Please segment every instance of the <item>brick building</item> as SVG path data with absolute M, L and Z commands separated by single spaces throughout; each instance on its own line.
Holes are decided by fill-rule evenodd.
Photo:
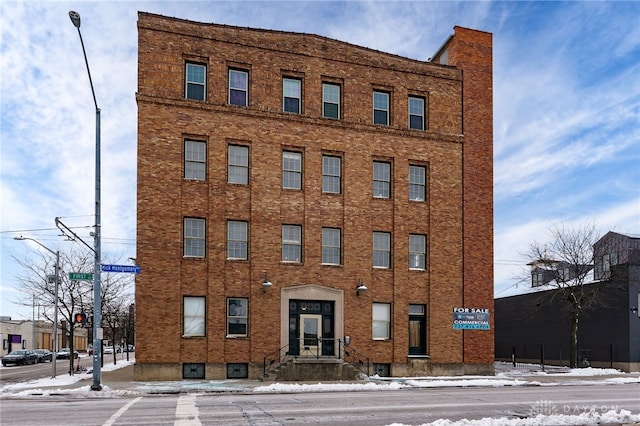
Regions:
M 392 375 L 486 373 L 493 371 L 493 327 L 489 330 L 455 330 L 452 325 L 453 307 L 493 308 L 492 34 L 458 27 L 430 62 L 414 60 L 314 35 L 200 23 L 140 12 L 139 17 L 138 108 L 137 261 L 142 271 L 136 280 L 136 380 L 261 376 L 265 358 L 274 353 L 329 359 L 356 351 L 369 359 L 373 372 Z

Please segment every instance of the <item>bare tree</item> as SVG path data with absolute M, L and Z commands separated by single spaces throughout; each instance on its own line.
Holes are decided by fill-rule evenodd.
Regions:
M 107 302 L 103 304 L 102 319 L 103 323 L 102 324 L 111 340 L 113 344 L 113 361 L 115 365 L 117 352 L 116 347 L 116 341 L 124 340 L 125 334 L 125 328 L 128 323 L 129 307 L 132 302 L 132 298 L 123 294 L 121 297 L 113 298 L 109 298 Z M 127 350 L 124 346 L 123 350 Z
M 556 291 L 545 292 L 545 298 L 536 302 L 542 304 L 549 304 L 558 302 L 566 306 L 570 314 L 571 321 L 570 334 L 570 365 L 573 369 L 578 366 L 578 330 L 580 317 L 583 312 L 594 307 L 598 301 L 598 286 L 585 287 L 589 282 L 590 273 L 594 263 L 593 245 L 598 235 L 597 229 L 594 224 L 588 224 L 569 227 L 562 224 L 551 228 L 551 239 L 544 243 L 535 242 L 529 245 L 528 257 L 535 260 L 530 264 L 534 267 L 533 284 L 546 287 Z M 536 275 L 542 278 L 536 281 Z
M 91 320 L 86 324 L 78 324 L 74 322 L 74 313 L 86 313 L 88 318 L 93 310 L 93 281 L 69 280 L 69 272 L 93 273 L 94 258 L 92 253 L 75 246 L 70 247 L 60 252 L 60 266 L 58 288 L 58 298 L 59 320 L 67 327 L 62 331 L 68 334 L 70 354 L 69 370 L 72 375 L 74 370 L 74 333 L 78 327 L 91 327 Z M 50 255 L 38 251 L 34 251 L 22 260 L 13 256 L 13 260 L 22 268 L 22 272 L 15 278 L 21 282 L 23 292 L 16 302 L 24 306 L 31 306 L 33 297 L 37 298 L 43 309 L 42 314 L 45 319 L 53 323 L 55 300 L 55 280 L 48 280 L 54 270 L 56 261 Z M 106 306 L 112 304 L 121 299 L 131 301 L 131 296 L 128 290 L 131 286 L 132 280 L 129 274 L 101 274 L 102 310 Z M 91 329 L 87 335 L 92 336 Z

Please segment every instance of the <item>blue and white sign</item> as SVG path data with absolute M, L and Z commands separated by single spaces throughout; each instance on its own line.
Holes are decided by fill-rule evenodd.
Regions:
M 115 265 L 103 264 L 100 271 L 105 272 L 129 273 L 140 274 L 140 267 L 136 265 Z
M 490 314 L 489 309 L 479 308 L 453 308 L 453 329 L 460 330 L 470 329 L 471 330 L 490 330 Z

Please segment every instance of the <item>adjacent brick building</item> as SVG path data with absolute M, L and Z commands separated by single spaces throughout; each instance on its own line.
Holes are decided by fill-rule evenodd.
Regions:
M 142 271 L 136 279 L 136 379 L 259 377 L 266 356 L 280 350 L 299 357 L 340 358 L 345 344 L 369 358 L 376 373 L 395 375 L 485 373 L 493 371 L 493 326 L 488 330 L 454 330 L 451 310 L 457 307 L 493 309 L 492 34 L 458 27 L 430 62 L 414 60 L 314 35 L 201 23 L 139 13 L 137 261 Z

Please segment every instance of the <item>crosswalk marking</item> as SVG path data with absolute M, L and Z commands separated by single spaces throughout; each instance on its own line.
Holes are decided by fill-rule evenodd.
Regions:
M 111 416 L 107 422 L 105 422 L 103 426 L 110 426 L 123 414 L 134 404 L 139 401 L 142 397 L 137 397 L 129 402 L 119 409 L 116 413 Z
M 175 415 L 176 419 L 173 426 L 201 426 L 201 423 L 199 419 L 199 411 L 196 405 L 196 399 L 195 395 L 187 393 L 179 397 L 177 402 Z

